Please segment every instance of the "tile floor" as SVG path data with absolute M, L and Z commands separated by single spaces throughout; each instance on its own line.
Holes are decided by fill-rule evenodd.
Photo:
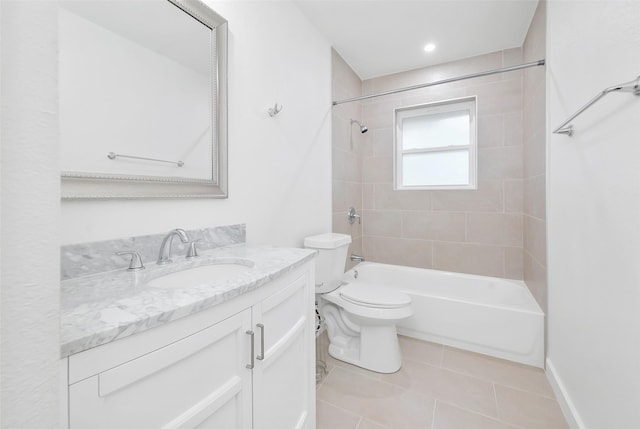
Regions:
M 367 371 L 327 356 L 328 375 L 317 385 L 317 429 L 544 429 L 569 428 L 542 369 L 536 368 L 436 344 L 400 336 L 400 343 L 403 354 L 403 368 L 395 374 L 381 374 Z

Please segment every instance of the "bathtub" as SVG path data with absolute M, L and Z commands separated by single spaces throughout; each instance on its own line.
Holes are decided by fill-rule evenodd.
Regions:
M 484 354 L 542 368 L 544 364 L 544 314 L 526 286 L 524 282 L 497 278 L 367 262 L 362 262 L 345 274 L 345 282 L 363 282 L 382 285 L 408 294 L 412 299 L 413 315 L 396 326 L 399 334 Z

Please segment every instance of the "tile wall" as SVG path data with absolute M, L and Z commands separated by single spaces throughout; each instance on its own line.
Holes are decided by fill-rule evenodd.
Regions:
M 357 125 L 351 125 L 351 118 L 363 122 L 360 102 L 354 102 L 334 107 L 332 111 L 332 188 L 333 206 L 332 231 L 351 235 L 353 240 L 349 251 L 362 256 L 362 223 L 348 224 L 347 212 L 350 207 L 354 207 L 358 214 L 362 214 L 362 155 L 364 151 L 365 139 L 366 134 L 361 134 Z M 361 95 L 361 80 L 336 52 L 332 50 L 332 100 L 340 100 L 355 97 Z M 349 260 L 347 264 L 347 270 L 354 264 Z
M 523 257 L 524 279 L 539 304 L 546 313 L 547 309 L 546 217 L 546 142 L 545 138 L 546 126 L 546 92 L 545 67 L 526 69 L 523 74 L 523 145 L 524 154 L 523 177 L 523 226 L 524 230 L 523 243 Z M 523 55 L 525 63 L 546 57 L 546 1 L 540 1 L 523 46 Z
M 362 237 L 363 252 L 368 259 L 379 262 L 517 279 L 523 279 L 523 147 L 522 120 L 523 114 L 522 71 L 515 71 L 362 101 L 363 118 L 370 131 L 366 134 L 362 155 L 363 226 Z M 473 95 L 478 96 L 478 189 L 471 191 L 394 191 L 392 182 L 393 108 L 456 98 Z M 488 54 L 459 61 L 367 80 L 363 82 L 363 94 L 374 93 L 522 63 L 522 50 L 518 48 Z

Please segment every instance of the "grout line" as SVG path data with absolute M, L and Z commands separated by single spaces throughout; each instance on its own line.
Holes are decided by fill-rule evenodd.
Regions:
M 361 425 L 364 420 L 364 416 L 359 416 L 360 418 L 357 424 L 356 423 L 356 428 L 354 429 L 359 429 Z
M 362 421 L 364 420 L 364 416 L 361 415 L 351 410 L 343 408 L 338 405 L 335 404 L 335 403 L 320 399 L 316 398 L 316 402 L 322 402 L 330 406 L 346 413 L 360 418 L 357 424 L 355 429 L 357 429 Z
M 514 429 L 528 429 L 506 421 L 501 420 L 501 419 L 494 416 L 487 415 L 480 412 L 469 409 L 457 404 L 445 401 L 439 401 L 457 409 L 479 416 L 492 420 L 492 421 L 502 423 Z
M 435 429 L 435 421 L 438 404 L 440 400 L 438 399 L 436 399 L 434 404 L 434 408 L 432 418 L 431 425 L 431 429 Z
M 540 393 L 536 391 L 527 390 L 523 388 L 502 383 L 494 382 L 492 383 L 496 386 L 499 386 L 508 389 L 538 397 L 539 398 L 548 400 L 558 402 L 552 389 L 551 391 L 551 396 L 544 394 Z
M 502 419 L 500 413 L 500 409 L 498 404 L 496 388 L 496 383 L 494 382 L 492 382 L 492 389 L 494 394 L 494 398 L 496 409 L 496 415 L 498 420 L 502 421 Z

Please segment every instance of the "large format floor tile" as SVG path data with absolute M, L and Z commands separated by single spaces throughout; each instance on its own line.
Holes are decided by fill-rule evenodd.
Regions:
M 542 369 L 406 337 L 399 337 L 403 356 L 403 368 L 394 374 L 375 373 L 328 357 L 327 362 L 329 373 L 317 388 L 318 407 L 317 429 L 550 429 L 569 428 Z

